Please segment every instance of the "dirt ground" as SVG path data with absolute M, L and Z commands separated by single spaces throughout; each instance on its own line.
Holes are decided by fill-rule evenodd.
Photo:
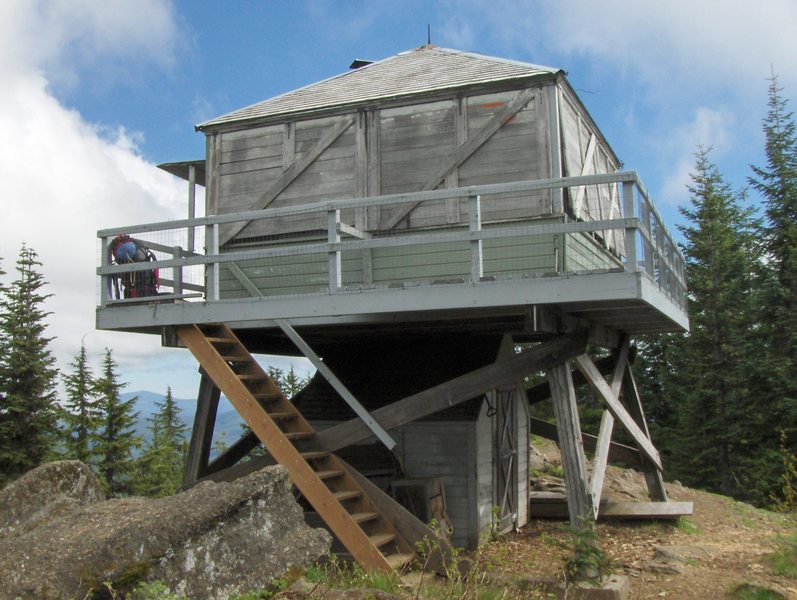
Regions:
M 797 581 L 775 574 L 768 558 L 776 548 L 778 537 L 797 535 L 797 526 L 792 519 L 717 495 L 686 488 L 678 484 L 667 484 L 668 496 L 672 501 L 693 501 L 694 515 L 680 522 L 599 522 L 598 530 L 600 548 L 612 559 L 614 572 L 624 574 L 630 579 L 632 599 L 700 599 L 729 598 L 728 592 L 743 583 L 757 584 L 778 592 L 784 597 L 797 599 Z M 489 545 L 485 558 L 489 570 L 510 574 L 544 577 L 562 573 L 562 561 L 567 552 L 560 544 L 568 539 L 569 527 L 565 521 L 535 520 L 518 532 Z M 603 495 L 616 500 L 645 500 L 646 490 L 642 474 L 610 467 Z M 550 479 L 542 484 L 555 485 L 555 480 Z

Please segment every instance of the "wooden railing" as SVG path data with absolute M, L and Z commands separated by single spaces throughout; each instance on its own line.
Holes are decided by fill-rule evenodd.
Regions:
M 228 268 L 252 297 L 264 295 L 256 286 L 249 284 L 237 265 L 246 261 L 317 255 L 327 256 L 327 283 L 323 292 L 333 294 L 344 290 L 342 255 L 349 252 L 367 252 L 382 248 L 409 247 L 435 243 L 457 242 L 468 248 L 470 255 L 470 273 L 463 273 L 462 283 L 478 285 L 484 280 L 484 241 L 501 239 L 588 234 L 610 254 L 622 271 L 644 273 L 683 310 L 686 306 L 684 259 L 635 172 L 609 174 L 507 183 L 353 199 L 324 201 L 304 205 L 113 228 L 98 231 L 102 260 L 97 272 L 100 278 L 100 306 L 149 301 L 145 298 L 114 298 L 113 282 L 126 274 L 153 269 L 153 263 L 112 264 L 108 248 L 114 236 L 123 233 L 138 239 L 158 254 L 157 266 L 162 273 L 160 299 L 199 300 L 213 302 L 220 300 L 220 268 Z M 516 194 L 573 188 L 594 185 L 609 190 L 609 197 L 619 198 L 622 214 L 614 218 L 588 221 L 570 221 L 562 214 L 559 222 L 537 222 L 533 219 L 483 228 L 481 207 L 483 199 L 495 194 Z M 417 204 L 451 198 L 467 198 L 468 226 L 440 229 L 366 232 L 341 220 L 342 211 L 407 204 Z M 220 227 L 307 214 L 326 214 L 326 239 L 292 241 L 287 239 L 275 244 L 247 249 L 219 249 Z M 195 231 L 204 231 L 205 255 L 157 240 L 193 239 Z M 194 270 L 194 283 L 183 276 L 186 269 Z M 618 241 L 612 247 L 607 241 L 609 236 Z M 173 276 L 167 279 L 162 276 L 169 270 Z M 197 284 L 196 270 L 202 271 Z

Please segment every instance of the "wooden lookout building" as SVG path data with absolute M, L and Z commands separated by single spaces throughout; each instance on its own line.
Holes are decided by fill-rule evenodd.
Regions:
M 530 431 L 558 440 L 563 453 L 569 514 L 574 523 L 600 515 L 603 472 L 611 455 L 637 465 L 645 472 L 652 500 L 666 507 L 660 457 L 650 440 L 629 363 L 630 339 L 639 334 L 687 329 L 683 259 L 635 172 L 621 172 L 621 164 L 561 70 L 427 45 L 377 62 L 357 61 L 349 71 L 197 125 L 206 138 L 205 159 L 161 165 L 189 182 L 189 219 L 118 227 L 98 232 L 103 248 L 110 248 L 116 235 L 127 234 L 156 253 L 161 285 L 157 296 L 130 292 L 131 281 L 154 268 L 151 262 L 115 262 L 113 252 L 103 252 L 98 328 L 160 335 L 165 345 L 185 347 L 195 355 L 203 372 L 185 481 L 232 478 L 270 461 L 284 464 L 301 494 L 358 562 L 372 568 L 393 568 L 413 558 L 414 542 L 427 530 L 388 496 L 403 499 L 422 520 L 434 514 L 449 520 L 454 544 L 473 547 L 491 524 L 504 531 L 523 526 L 529 517 L 528 444 Z M 318 370 L 311 383 L 289 402 L 252 354 L 306 356 Z M 230 400 L 252 429 L 214 461 L 209 450 L 220 392 Z M 597 437 L 581 434 L 573 386 L 587 382 L 606 408 Z M 529 420 L 529 401 L 552 398 L 556 424 Z M 205 217 L 193 217 L 195 186 L 205 186 Z M 615 423 L 630 433 L 634 447 L 610 441 Z M 544 373 L 546 381 L 529 390 L 523 382 L 532 375 Z M 591 360 L 587 345 L 605 349 L 606 359 Z M 244 461 L 262 443 L 267 454 Z M 595 453 L 589 470 L 584 447 Z

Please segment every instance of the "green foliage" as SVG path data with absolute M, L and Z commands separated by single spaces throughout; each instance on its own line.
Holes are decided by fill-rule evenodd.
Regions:
M 612 567 L 611 560 L 600 548 L 598 544 L 598 536 L 592 519 L 583 522 L 577 527 L 572 530 L 569 543 L 564 546 L 570 552 L 563 560 L 563 565 L 567 584 L 583 581 L 597 581 L 610 574 Z
M 747 583 L 737 586 L 731 593 L 733 598 L 737 600 L 784 600 L 784 596 L 781 594 L 767 588 L 762 587 L 755 584 Z
M 789 536 L 777 538 L 777 551 L 770 556 L 769 559 L 775 572 L 780 575 L 793 579 L 797 579 L 797 534 Z
M 375 571 L 367 571 L 357 564 L 340 561 L 336 556 L 332 555 L 327 563 L 314 566 L 307 570 L 305 577 L 311 582 L 330 588 L 348 589 L 353 588 L 371 588 L 394 594 L 399 591 L 401 583 L 399 575 L 394 571 L 389 572 Z
M 63 376 L 63 380 L 67 398 L 60 413 L 60 418 L 62 426 L 64 453 L 66 458 L 75 459 L 90 465 L 92 459 L 91 440 L 100 423 L 100 416 L 97 405 L 97 394 L 94 377 L 88 362 L 85 344 L 82 342 L 78 353 L 71 364 L 72 370 L 68 375 Z
M 172 593 L 170 589 L 161 580 L 149 583 L 142 583 L 137 586 L 126 596 L 126 600 L 189 600 L 186 596 L 178 596 Z
M 101 424 L 94 438 L 93 452 L 97 458 L 97 468 L 101 478 L 111 494 L 117 495 L 131 492 L 132 479 L 136 466 L 132 451 L 142 443 L 134 430 L 137 415 L 134 411 L 135 397 L 125 401 L 121 401 L 120 392 L 126 385 L 118 381 L 117 366 L 112 357 L 111 351 L 107 349 L 103 360 L 102 375 L 97 379 L 95 387 L 98 395 L 98 406 L 101 417 Z
M 679 517 L 676 522 L 676 526 L 679 530 L 688 535 L 696 535 L 699 531 L 697 527 L 692 520 L 687 517 Z
M 150 441 L 143 454 L 137 461 L 137 475 L 135 487 L 137 493 L 149 496 L 160 497 L 174 494 L 181 485 L 187 449 L 187 428 L 182 422 L 169 387 L 163 402 L 156 403 L 157 411 L 149 421 L 151 436 Z
M 57 416 L 54 391 L 57 374 L 49 347 L 51 338 L 46 337 L 45 319 L 50 314 L 41 307 L 49 296 L 40 291 L 46 283 L 38 270 L 41 265 L 34 250 L 22 245 L 16 265 L 17 277 L 8 287 L 0 286 L 0 383 L 0 485 L 42 463 L 50 455 Z

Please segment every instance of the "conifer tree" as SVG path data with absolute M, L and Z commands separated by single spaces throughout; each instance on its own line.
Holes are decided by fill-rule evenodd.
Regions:
M 150 496 L 161 497 L 173 494 L 177 491 L 182 481 L 187 445 L 186 440 L 187 428 L 180 418 L 178 409 L 172 395 L 171 388 L 167 388 L 167 392 L 163 402 L 156 402 L 157 411 L 150 420 L 151 439 L 139 462 L 139 474 L 136 488 L 139 493 Z
M 110 494 L 117 495 L 130 492 L 132 488 L 132 476 L 136 467 L 133 452 L 141 444 L 134 428 L 138 414 L 134 410 L 136 397 L 123 401 L 119 395 L 126 384 L 118 382 L 117 365 L 112 356 L 111 350 L 106 349 L 101 375 L 95 382 L 100 420 L 100 425 L 93 441 L 93 451 L 96 457 L 97 469 Z
M 755 247 L 751 233 L 753 222 L 752 211 L 741 208 L 739 198 L 724 181 L 705 148 L 699 146 L 690 189 L 691 207 L 680 209 L 688 224 L 679 227 L 685 238 L 684 250 L 689 294 L 690 334 L 674 341 L 674 347 L 669 350 L 670 366 L 678 383 L 668 390 L 678 412 L 676 457 L 670 474 L 687 483 L 737 497 L 746 497 L 751 491 L 743 481 L 748 479 L 752 436 L 749 355 L 756 323 L 753 305 Z
M 49 296 L 40 291 L 46 283 L 38 270 L 41 265 L 34 250 L 23 244 L 16 265 L 17 277 L 6 290 L 0 301 L 0 335 L 2 342 L 0 357 L 0 448 L 0 483 L 16 477 L 43 462 L 49 453 L 54 439 L 53 435 L 56 425 L 56 411 L 54 390 L 57 371 L 54 367 L 54 359 L 48 347 L 52 338 L 46 337 L 46 317 L 50 314 L 41 307 Z
M 761 458 L 759 477 L 768 481 L 783 476 L 783 458 L 793 457 L 797 451 L 797 130 L 792 112 L 788 111 L 788 101 L 783 96 L 777 78 L 774 74 L 770 79 L 768 110 L 764 123 L 766 166 L 760 167 L 752 166 L 753 175 L 749 180 L 753 188 L 762 195 L 766 217 L 757 230 L 765 252 L 765 259 L 761 264 L 759 277 L 760 337 L 762 341 L 761 350 L 755 355 L 759 362 L 756 392 L 766 418 L 758 416 L 762 421 L 761 434 L 766 439 L 767 456 Z M 773 456 L 771 447 L 777 446 L 778 441 L 783 457 Z M 783 495 L 773 492 L 773 499 L 778 503 Z
M 78 353 L 71 364 L 72 370 L 69 374 L 63 376 L 64 385 L 67 398 L 61 413 L 61 419 L 63 424 L 65 453 L 66 457 L 79 460 L 89 465 L 92 459 L 91 440 L 95 436 L 100 423 L 100 418 L 97 405 L 97 393 L 94 377 L 87 358 L 85 343 L 83 341 Z

